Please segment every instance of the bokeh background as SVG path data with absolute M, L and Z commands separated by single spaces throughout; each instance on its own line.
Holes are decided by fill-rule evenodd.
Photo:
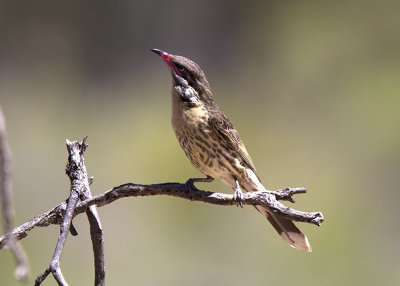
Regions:
M 399 221 L 400 97 L 400 1 L 394 1 L 99 1 L 0 1 L 0 101 L 7 120 L 9 142 L 13 152 L 13 180 L 17 225 L 45 211 L 67 198 L 69 181 L 64 172 L 67 155 L 64 139 L 77 140 L 88 134 L 89 149 L 86 154 L 87 172 L 95 178 L 92 191 L 97 194 L 127 182 L 141 183 L 182 182 L 199 175 L 181 151 L 170 126 L 170 75 L 164 63 L 148 49 L 157 48 L 188 57 L 198 62 L 207 75 L 217 101 L 239 131 L 267 188 L 274 189 L 289 186 L 307 186 L 310 193 L 297 197 L 296 209 L 324 212 L 326 220 L 321 227 L 301 224 L 313 246 L 312 254 L 297 251 L 287 246 L 260 215 L 250 208 L 222 207 L 168 197 L 126 198 L 99 209 L 105 234 L 107 285 L 400 285 Z M 68 239 L 61 263 L 64 274 L 70 285 L 93 285 L 93 275 L 91 245 L 85 216 L 78 216 L 74 222 L 80 235 Z M 32 230 L 22 242 L 29 257 L 31 269 L 30 285 L 49 263 L 58 235 L 58 226 Z M 13 279 L 14 261 L 9 251 L 0 250 L 0 285 L 21 285 Z M 209 190 L 231 193 L 230 189 L 219 182 L 200 186 Z M 43 285 L 56 285 L 50 277 Z

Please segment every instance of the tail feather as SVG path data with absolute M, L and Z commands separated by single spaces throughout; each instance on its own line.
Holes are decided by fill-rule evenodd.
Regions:
M 260 213 L 266 217 L 281 237 L 283 240 L 293 247 L 298 249 L 303 250 L 310 252 L 312 251 L 311 246 L 307 238 L 296 226 L 292 221 L 282 218 L 271 213 L 262 206 L 254 206 Z

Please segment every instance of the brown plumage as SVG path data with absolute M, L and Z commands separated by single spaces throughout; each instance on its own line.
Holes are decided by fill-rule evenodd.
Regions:
M 234 195 L 240 202 L 241 190 L 246 192 L 264 190 L 263 186 L 252 161 L 238 133 L 224 113 L 215 102 L 208 82 L 203 72 L 197 64 L 182 56 L 172 55 L 157 49 L 151 49 L 165 61 L 171 70 L 172 80 L 172 125 L 180 145 L 193 165 L 204 174 L 207 178 L 188 179 L 188 186 L 194 188 L 193 182 L 210 182 L 218 177 L 235 191 Z M 271 213 L 262 206 L 258 205 L 254 207 L 268 219 L 275 229 L 284 240 L 293 247 L 311 252 L 311 247 L 306 236 L 298 229 L 292 221 L 282 218 Z

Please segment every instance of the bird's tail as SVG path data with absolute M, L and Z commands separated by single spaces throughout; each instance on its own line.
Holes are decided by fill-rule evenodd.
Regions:
M 311 253 L 311 246 L 307 238 L 296 226 L 293 222 L 287 219 L 278 216 L 270 212 L 264 206 L 258 205 L 253 206 L 264 216 L 266 217 L 284 241 L 293 247 L 298 249 L 307 251 Z M 247 169 L 248 176 L 250 180 L 247 181 L 248 185 L 244 184 L 243 188 L 245 191 L 260 190 L 265 190 L 265 189 L 258 177 L 253 170 Z
M 266 217 L 284 241 L 286 242 L 294 248 L 311 252 L 312 250 L 311 246 L 307 238 L 296 226 L 293 222 L 287 219 L 280 217 L 269 212 L 264 206 L 257 205 L 253 207 L 255 207 L 262 215 Z

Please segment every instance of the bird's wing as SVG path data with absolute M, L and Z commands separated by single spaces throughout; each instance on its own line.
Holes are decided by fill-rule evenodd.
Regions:
M 208 120 L 210 125 L 216 132 L 221 138 L 221 139 L 228 143 L 229 147 L 233 149 L 238 155 L 246 165 L 246 167 L 250 168 L 257 176 L 256 170 L 250 157 L 237 131 L 229 120 L 226 116 L 218 106 L 215 105 L 208 109 L 209 118 Z

